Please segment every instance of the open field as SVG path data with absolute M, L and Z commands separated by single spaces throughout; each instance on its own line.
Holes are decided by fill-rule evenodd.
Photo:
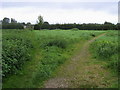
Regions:
M 81 87 L 96 88 L 100 87 L 107 88 L 111 87 L 116 88 L 118 87 L 117 79 L 118 63 L 118 31 L 95 31 L 89 30 L 91 31 L 85 30 L 74 30 L 70 29 L 72 30 L 40 30 L 42 31 L 36 30 L 31 31 L 27 30 L 3 30 L 3 48 L 2 52 L 3 76 L 3 88 L 32 88 L 49 87 L 49 85 L 55 87 L 54 85 L 55 81 L 60 80 L 61 80 L 63 86 L 60 87 Z M 63 76 L 66 81 L 66 82 L 62 82 L 64 81 L 63 79 L 59 79 L 59 78 L 63 78 Z M 56 82 L 56 84 L 60 86 L 62 84 Z M 98 74 L 99 70 L 102 70 L 102 72 Z M 83 80 L 88 79 L 85 81 Z M 67 80 L 66 79 L 68 76 Z M 89 79 L 92 78 L 94 79 Z M 101 78 L 103 79 L 98 79 Z

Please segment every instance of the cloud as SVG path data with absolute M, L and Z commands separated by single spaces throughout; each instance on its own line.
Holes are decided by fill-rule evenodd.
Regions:
M 91 9 L 95 11 L 99 11 L 99 10 L 107 12 L 111 14 L 117 14 L 118 10 L 117 2 L 71 2 L 73 3 L 69 2 L 58 2 L 60 3 L 56 2 L 6 2 L 2 3 L 2 8 L 14 8 L 12 7 L 16 8 L 21 7 L 27 8 L 25 7 L 32 7 L 47 8 L 45 9 L 49 8 L 54 9 L 54 8 L 61 9 L 72 9 L 70 10 L 82 8 L 87 9 Z
M 104 23 L 104 21 L 108 21 L 110 22 L 117 23 L 118 18 L 117 17 L 116 15 L 110 14 L 103 11 L 95 11 L 91 9 L 80 8 L 78 9 L 71 9 L 73 10 L 69 9 L 56 8 L 52 9 L 54 8 L 46 8 L 42 7 L 44 8 L 36 7 L 20 7 L 16 8 L 5 8 L 1 10 L 3 11 L 0 11 L 4 14 L 1 16 L 0 14 L 0 18 L 4 18 L 4 16 L 11 18 L 14 18 L 20 22 L 25 21 L 25 22 L 29 22 L 36 23 L 37 17 L 41 14 L 44 18 L 44 20 L 49 22 L 50 23 Z
M 118 2 L 120 0 L 0 0 L 3 2 Z
M 67 2 L 68 0 L 67 0 L 64 2 L 52 2 L 55 0 L 49 0 L 49 2 L 3 2 L 2 4 L 2 8 L 0 8 L 0 13 L 3 13 L 1 14 L 0 15 L 0 19 L 3 19 L 4 17 L 15 18 L 17 21 L 22 22 L 29 22 L 36 23 L 37 17 L 41 14 L 44 18 L 44 20 L 49 22 L 50 23 L 104 23 L 104 21 L 108 21 L 113 23 L 117 23 L 118 21 L 118 9 L 117 2 L 78 2 L 78 0 L 74 0 L 76 2 Z M 42 1 L 44 1 L 43 0 L 39 0 Z M 73 0 L 69 0 L 71 1 L 73 1 Z M 7 0 L 3 0 L 5 1 Z M 12 1 L 14 0 L 10 0 Z M 62 1 L 64 0 L 60 0 Z M 48 0 L 45 0 L 46 1 Z

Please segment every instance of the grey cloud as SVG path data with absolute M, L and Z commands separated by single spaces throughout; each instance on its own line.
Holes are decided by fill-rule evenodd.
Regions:
M 23 8 L 28 7 L 33 7 L 44 8 L 49 9 L 47 8 L 52 9 L 61 9 L 65 10 L 63 9 L 67 9 L 71 10 L 74 9 L 78 10 L 76 9 L 81 9 L 81 8 L 86 10 L 89 9 L 96 11 L 103 11 L 107 12 L 111 14 L 117 14 L 118 12 L 118 3 L 116 2 L 78 2 L 80 3 L 72 2 L 3 2 L 2 5 L 3 8 L 18 8 L 25 7 Z

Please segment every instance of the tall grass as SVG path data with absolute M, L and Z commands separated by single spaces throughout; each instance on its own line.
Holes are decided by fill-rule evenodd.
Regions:
M 93 43 L 92 43 L 91 47 L 92 51 L 93 52 L 95 57 L 97 57 L 97 58 L 102 60 L 107 61 L 108 65 L 107 63 L 107 67 L 108 67 L 115 71 L 118 71 L 118 46 L 119 48 L 118 43 L 118 31 L 108 31 L 108 33 L 104 36 L 98 39 Z

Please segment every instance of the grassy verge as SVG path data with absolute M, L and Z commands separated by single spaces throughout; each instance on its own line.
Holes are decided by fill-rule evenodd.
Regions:
M 119 70 L 120 70 L 118 58 L 118 54 L 119 50 L 117 49 L 119 48 L 118 43 L 118 36 L 119 38 L 118 33 L 118 31 L 108 31 L 108 33 L 104 36 L 100 38 L 99 38 L 93 43 L 91 45 L 90 51 L 92 52 L 93 56 L 93 58 L 99 61 L 99 62 L 103 62 L 103 64 L 104 68 L 109 69 L 113 75 L 113 77 L 117 77 L 118 75 Z M 111 87 L 119 87 L 117 86 L 118 84 L 117 80 Z

